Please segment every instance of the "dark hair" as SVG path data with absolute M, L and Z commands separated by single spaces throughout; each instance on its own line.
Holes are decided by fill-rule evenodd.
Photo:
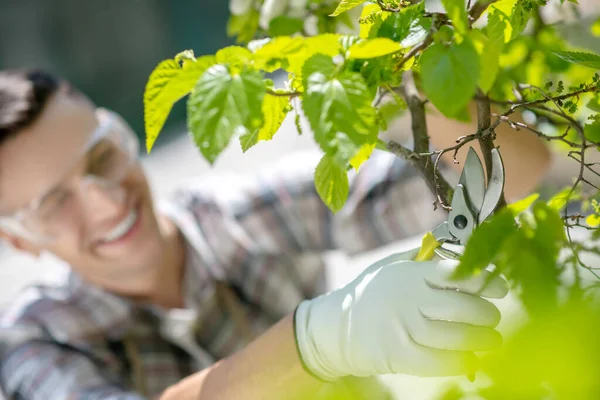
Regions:
M 10 70 L 0 71 L 0 144 L 13 135 L 35 122 L 42 112 L 48 101 L 59 89 L 61 85 L 61 81 L 49 73 L 41 70 Z

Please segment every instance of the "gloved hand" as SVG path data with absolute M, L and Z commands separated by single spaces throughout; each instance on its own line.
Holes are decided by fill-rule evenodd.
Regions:
M 508 284 L 498 276 L 485 285 L 490 273 L 486 271 L 476 277 L 458 281 L 449 279 L 458 263 L 451 260 L 416 262 L 411 260 L 416 256 L 418 249 L 384 258 L 371 266 L 345 287 L 300 304 L 295 311 L 295 333 L 300 357 L 308 370 L 323 380 L 333 380 L 346 376 L 368 376 L 392 373 L 400 373 L 421 376 L 451 376 L 472 373 L 477 369 L 478 359 L 474 352 L 491 350 L 498 347 L 502 340 L 500 333 L 494 329 L 500 319 L 500 312 L 494 305 L 481 297 L 502 298 L 508 293 Z

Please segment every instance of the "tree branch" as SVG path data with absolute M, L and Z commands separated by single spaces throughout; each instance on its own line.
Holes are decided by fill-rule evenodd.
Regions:
M 490 101 L 484 98 L 479 98 L 476 100 L 477 110 L 477 129 L 481 136 L 478 139 L 483 156 L 486 168 L 486 174 L 489 180 L 492 174 L 492 151 L 495 146 L 493 140 L 495 135 L 494 128 L 491 128 L 491 106 Z M 501 208 L 507 205 L 503 192 L 498 205 Z
M 436 196 L 438 202 L 441 207 L 447 210 L 449 209 L 449 202 L 448 197 L 451 191 L 450 184 L 437 172 L 437 164 L 439 161 L 439 155 L 435 162 L 432 162 L 431 155 L 427 155 L 421 154 L 429 152 L 429 139 L 426 121 L 424 102 L 421 98 L 415 84 L 412 72 L 409 71 L 404 74 L 402 84 L 400 90 L 407 104 L 411 114 L 411 124 L 414 146 L 414 152 L 409 150 L 392 141 L 388 143 L 388 149 L 395 154 L 399 155 L 409 160 L 422 174 L 428 186 Z
M 498 0 L 485 1 L 481 2 L 477 2 L 472 6 L 469 8 L 468 15 L 471 24 L 472 24 L 478 20 L 486 9 L 487 9 L 489 5 L 497 1 Z

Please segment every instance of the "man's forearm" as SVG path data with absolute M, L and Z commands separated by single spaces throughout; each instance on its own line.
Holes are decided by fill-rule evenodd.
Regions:
M 170 389 L 161 399 L 168 400 L 174 399 L 189 400 L 259 400 L 300 399 L 313 398 L 319 390 L 322 384 L 303 369 L 296 347 L 293 328 L 293 316 L 290 314 L 242 350 L 231 356 L 222 360 L 213 366 L 189 377 Z

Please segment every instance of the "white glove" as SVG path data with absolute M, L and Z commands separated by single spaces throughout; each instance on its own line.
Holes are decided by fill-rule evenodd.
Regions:
M 496 277 L 486 286 L 490 273 L 486 271 L 476 277 L 458 281 L 449 279 L 458 263 L 450 260 L 420 262 L 410 261 L 416 256 L 418 249 L 383 259 L 371 266 L 345 287 L 300 304 L 295 312 L 295 333 L 300 356 L 307 370 L 324 380 L 333 380 L 345 376 L 368 376 L 392 373 L 401 373 L 422 376 L 450 376 L 471 373 L 477 369 L 478 359 L 473 352 L 491 350 L 501 345 L 501 334 L 493 328 L 499 323 L 500 313 L 494 305 L 480 297 L 502 298 L 508 293 L 508 285 L 502 278 Z

